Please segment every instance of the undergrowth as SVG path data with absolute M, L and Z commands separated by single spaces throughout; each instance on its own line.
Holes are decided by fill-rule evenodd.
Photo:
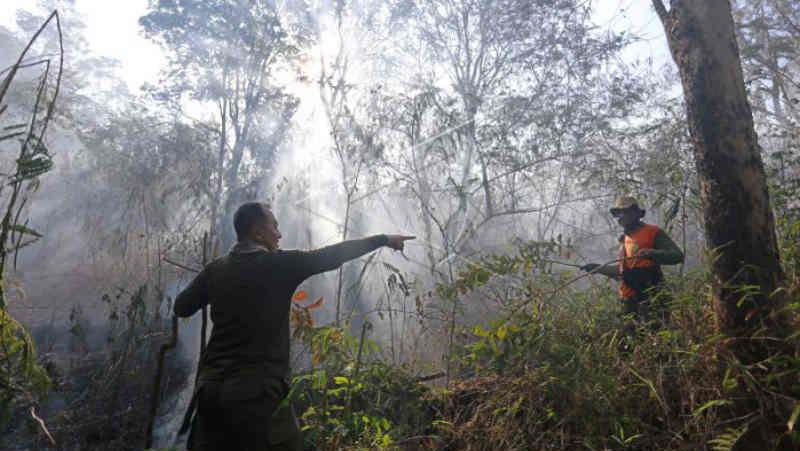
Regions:
M 789 353 L 777 354 L 750 365 L 744 365 L 732 355 L 730 341 L 715 333 L 713 316 L 708 301 L 708 281 L 705 273 L 693 273 L 674 283 L 670 295 L 671 321 L 659 328 L 641 324 L 629 331 L 628 319 L 617 316 L 612 294 L 593 289 L 571 294 L 576 303 L 533 303 L 529 311 L 488 327 L 475 327 L 474 340 L 463 348 L 464 370 L 480 377 L 459 381 L 448 398 L 440 431 L 447 439 L 447 449 L 570 450 L 728 450 L 750 440 L 760 442 L 764 447 L 748 449 L 791 449 L 787 443 L 800 438 L 793 426 L 800 404 L 798 344 L 797 335 L 781 339 Z M 787 308 L 794 319 L 800 306 L 797 299 Z M 757 340 L 776 337 L 752 337 Z
M 738 343 L 717 333 L 711 308 L 709 272 L 702 270 L 668 277 L 668 286 L 662 295 L 669 305 L 669 321 L 660 325 L 638 323 L 619 315 L 620 307 L 610 283 L 588 279 L 574 282 L 578 273 L 555 274 L 539 254 L 522 251 L 513 256 L 489 256 L 463 270 L 454 284 L 440 287 L 437 293 L 467 303 L 491 291 L 492 285 L 502 285 L 506 294 L 493 321 L 461 325 L 454 348 L 454 372 L 449 387 L 419 383 L 409 372 L 381 363 L 376 343 L 349 335 L 343 329 L 308 327 L 299 337 L 311 343 L 315 369 L 296 378 L 293 391 L 308 449 L 583 450 L 703 450 L 720 451 L 742 449 L 787 450 L 800 448 L 797 425 L 800 412 L 800 340 L 796 328 L 800 307 L 794 267 L 787 267 L 789 301 L 784 311 L 795 332 L 779 337 L 760 333 L 742 340 L 773 343 L 772 352 L 754 363 L 744 364 L 731 353 Z M 789 244 L 786 255 L 796 256 L 796 244 Z
M 109 311 L 107 327 L 98 331 L 83 320 L 80 307 L 74 308 L 71 316 L 70 341 L 75 349 L 69 355 L 59 358 L 53 352 L 42 355 L 40 362 L 52 382 L 48 390 L 35 401 L 45 426 L 56 442 L 54 446 L 26 410 L 16 409 L 11 427 L 0 434 L 0 450 L 107 450 L 122 451 L 143 449 L 152 389 L 156 348 L 168 338 L 168 326 L 160 315 L 154 300 L 162 299 L 160 293 L 143 286 L 133 291 L 120 290 L 115 294 L 102 296 Z M 165 400 L 187 383 L 190 370 L 188 363 L 179 359 L 170 359 L 162 387 Z M 164 406 L 164 412 L 172 407 Z
M 387 364 L 376 358 L 379 348 L 375 342 L 365 338 L 369 323 L 364 323 L 360 337 L 354 337 L 341 328 L 327 327 L 299 329 L 296 334 L 311 344 L 312 370 L 295 378 L 290 395 L 298 412 L 307 449 L 330 450 L 355 449 L 393 449 L 400 445 L 417 441 L 416 436 L 429 429 L 437 416 L 435 410 L 436 403 L 427 397 L 430 390 L 405 370 Z
M 710 274 L 701 268 L 680 276 L 672 272 L 661 295 L 668 302 L 669 320 L 660 324 L 638 323 L 622 316 L 612 283 L 572 271 L 556 272 L 543 253 L 521 246 L 515 254 L 487 256 L 463 269 L 454 283 L 433 291 L 440 301 L 456 302 L 462 315 L 452 348 L 450 378 L 423 382 L 411 369 L 385 363 L 379 345 L 370 339 L 370 322 L 354 327 L 314 327 L 307 310 L 295 311 L 295 339 L 308 346 L 310 370 L 294 377 L 290 397 L 299 418 L 307 450 L 612 450 L 792 450 L 800 448 L 797 426 L 800 415 L 800 339 L 797 329 L 800 301 L 795 263 L 786 266 L 788 302 L 783 312 L 793 326 L 785 337 L 762 333 L 734 340 L 717 333 L 710 303 Z M 141 441 L 144 406 L 137 395 L 144 392 L 152 353 L 139 342 L 145 312 L 140 293 L 132 296 L 104 363 L 86 374 L 90 383 L 51 424 L 58 439 L 80 449 L 94 441 L 125 449 Z M 741 363 L 733 353 L 737 346 L 766 343 L 771 351 L 753 363 Z M 490 319 L 473 313 L 473 305 L 490 298 L 496 314 Z M 785 260 L 796 263 L 796 244 L 786 243 Z M 108 416 L 124 407 L 125 420 Z

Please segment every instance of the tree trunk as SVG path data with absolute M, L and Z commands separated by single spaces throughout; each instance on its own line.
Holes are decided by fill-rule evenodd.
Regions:
M 668 12 L 660 0 L 652 1 L 662 21 L 673 57 L 680 71 L 685 96 L 704 213 L 705 229 L 709 247 L 714 250 L 713 271 L 713 303 L 720 331 L 732 336 L 741 336 L 754 332 L 774 311 L 779 301 L 770 294 L 781 284 L 783 278 L 765 173 L 745 87 L 729 0 L 671 0 L 671 8 Z M 746 297 L 742 290 L 744 286 L 755 287 Z

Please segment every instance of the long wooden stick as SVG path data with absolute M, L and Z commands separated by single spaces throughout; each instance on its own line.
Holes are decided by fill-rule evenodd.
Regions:
M 195 273 L 199 273 L 201 271 L 178 262 L 172 260 L 164 256 L 163 261 L 179 268 L 187 271 Z
M 555 264 L 563 266 L 571 267 L 576 268 L 582 268 L 582 265 L 553 260 L 545 259 L 540 259 L 541 262 Z
M 160 347 L 155 379 L 151 396 L 151 403 L 148 424 L 146 434 L 146 440 L 145 449 L 152 448 L 154 423 L 157 413 L 160 397 L 161 382 L 164 366 L 166 352 L 176 347 L 178 335 L 178 317 L 173 315 L 171 320 L 172 322 L 171 327 L 172 331 L 170 341 Z
M 195 380 L 195 386 L 197 382 L 200 372 L 200 367 L 202 363 L 202 359 L 205 353 L 206 346 L 207 326 L 208 318 L 207 309 L 207 305 L 203 305 L 201 311 L 202 316 L 200 340 L 200 354 L 198 360 L 197 370 Z M 208 232 L 205 232 L 203 238 L 202 261 L 203 267 L 206 267 L 208 256 Z
M 572 278 L 557 287 L 548 294 L 548 299 L 552 299 L 562 290 L 582 279 L 597 273 L 603 268 L 609 265 L 617 263 L 624 260 L 633 259 L 638 257 L 626 257 L 624 258 L 611 260 L 600 265 L 594 269 L 585 273 Z M 516 306 L 507 317 L 506 321 L 508 321 L 521 310 L 533 302 L 534 298 L 532 298 Z M 531 324 L 532 319 L 527 320 L 523 325 Z
M 161 346 L 158 359 L 157 367 L 151 400 L 151 404 L 148 423 L 145 448 L 152 448 L 154 424 L 160 399 L 161 380 L 163 374 L 166 352 L 176 347 L 178 338 L 178 318 L 172 315 L 172 329 L 170 341 L 164 345 Z M 206 308 L 204 305 L 203 310 L 203 316 L 201 346 L 201 356 L 204 351 L 205 345 L 206 317 Z M 171 260 L 165 257 L 163 261 L 190 272 L 196 273 L 200 271 Z M 203 240 L 203 265 L 205 265 L 207 258 L 207 232 Z

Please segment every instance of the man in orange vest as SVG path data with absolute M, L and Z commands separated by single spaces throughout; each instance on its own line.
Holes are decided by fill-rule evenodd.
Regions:
M 663 283 L 663 274 L 660 265 L 673 265 L 683 263 L 684 253 L 663 230 L 656 226 L 642 222 L 645 212 L 634 197 L 625 196 L 617 199 L 610 211 L 623 229 L 623 234 L 620 239 L 619 263 L 602 266 L 598 264 L 588 264 L 581 267 L 584 271 L 595 272 L 620 281 L 619 294 L 625 314 L 632 314 L 638 319 L 652 319 L 650 313 L 658 309 L 651 302 L 652 289 Z

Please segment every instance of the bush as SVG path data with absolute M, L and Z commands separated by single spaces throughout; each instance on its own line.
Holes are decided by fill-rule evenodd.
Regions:
M 420 384 L 411 376 L 378 360 L 377 345 L 335 328 L 308 328 L 315 369 L 297 378 L 293 390 L 300 405 L 307 443 L 326 449 L 396 449 L 411 443 L 401 437 L 418 437 L 414 449 L 479 450 L 672 450 L 797 449 L 800 443 L 796 425 L 800 416 L 800 333 L 796 333 L 800 300 L 796 284 L 787 288 L 791 296 L 785 312 L 794 325 L 792 336 L 774 337 L 761 332 L 750 338 L 733 340 L 716 333 L 710 302 L 710 273 L 701 268 L 680 278 L 672 276 L 662 296 L 669 301 L 669 321 L 665 324 L 641 323 L 621 316 L 614 291 L 608 284 L 581 284 L 576 274 L 554 274 L 538 255 L 522 252 L 516 256 L 490 256 L 463 269 L 454 283 L 436 290 L 443 299 L 466 304 L 502 286 L 505 299 L 496 300 L 498 315 L 492 321 L 457 325 L 450 388 L 438 389 Z M 775 342 L 767 358 L 745 365 L 730 351 L 746 343 Z
M 307 449 L 331 450 L 394 449 L 398 441 L 423 434 L 430 429 L 434 416 L 434 401 L 427 396 L 429 390 L 404 370 L 388 365 L 380 360 L 376 343 L 365 338 L 369 322 L 365 323 L 362 335 L 358 340 L 342 328 L 328 327 L 308 327 L 302 334 L 311 346 L 313 370 L 295 378 L 290 396 L 298 410 Z
M 33 340 L 23 326 L 18 322 L 4 309 L 0 309 L 0 432 L 5 431 L 10 425 L 13 413 L 33 404 L 49 387 L 50 381 L 44 368 L 38 364 Z
M 798 334 L 785 338 L 756 336 L 751 340 L 780 340 L 781 348 L 767 359 L 746 366 L 729 351 L 735 344 L 716 333 L 708 298 L 710 280 L 704 270 L 673 281 L 669 292 L 671 321 L 661 329 L 639 323 L 632 330 L 628 318 L 619 317 L 611 292 L 603 287 L 552 295 L 552 291 L 544 290 L 545 296 L 521 296 L 508 302 L 515 314 L 471 329 L 470 339 L 460 347 L 461 374 L 471 377 L 458 382 L 447 401 L 443 419 L 437 423 L 448 444 L 445 449 L 505 449 L 509 450 L 582 449 L 668 450 L 673 449 L 732 449 L 736 443 L 754 442 L 768 450 L 800 438 L 795 428 L 785 426 L 800 413 L 800 359 Z M 800 305 L 795 298 L 786 311 L 795 322 Z

